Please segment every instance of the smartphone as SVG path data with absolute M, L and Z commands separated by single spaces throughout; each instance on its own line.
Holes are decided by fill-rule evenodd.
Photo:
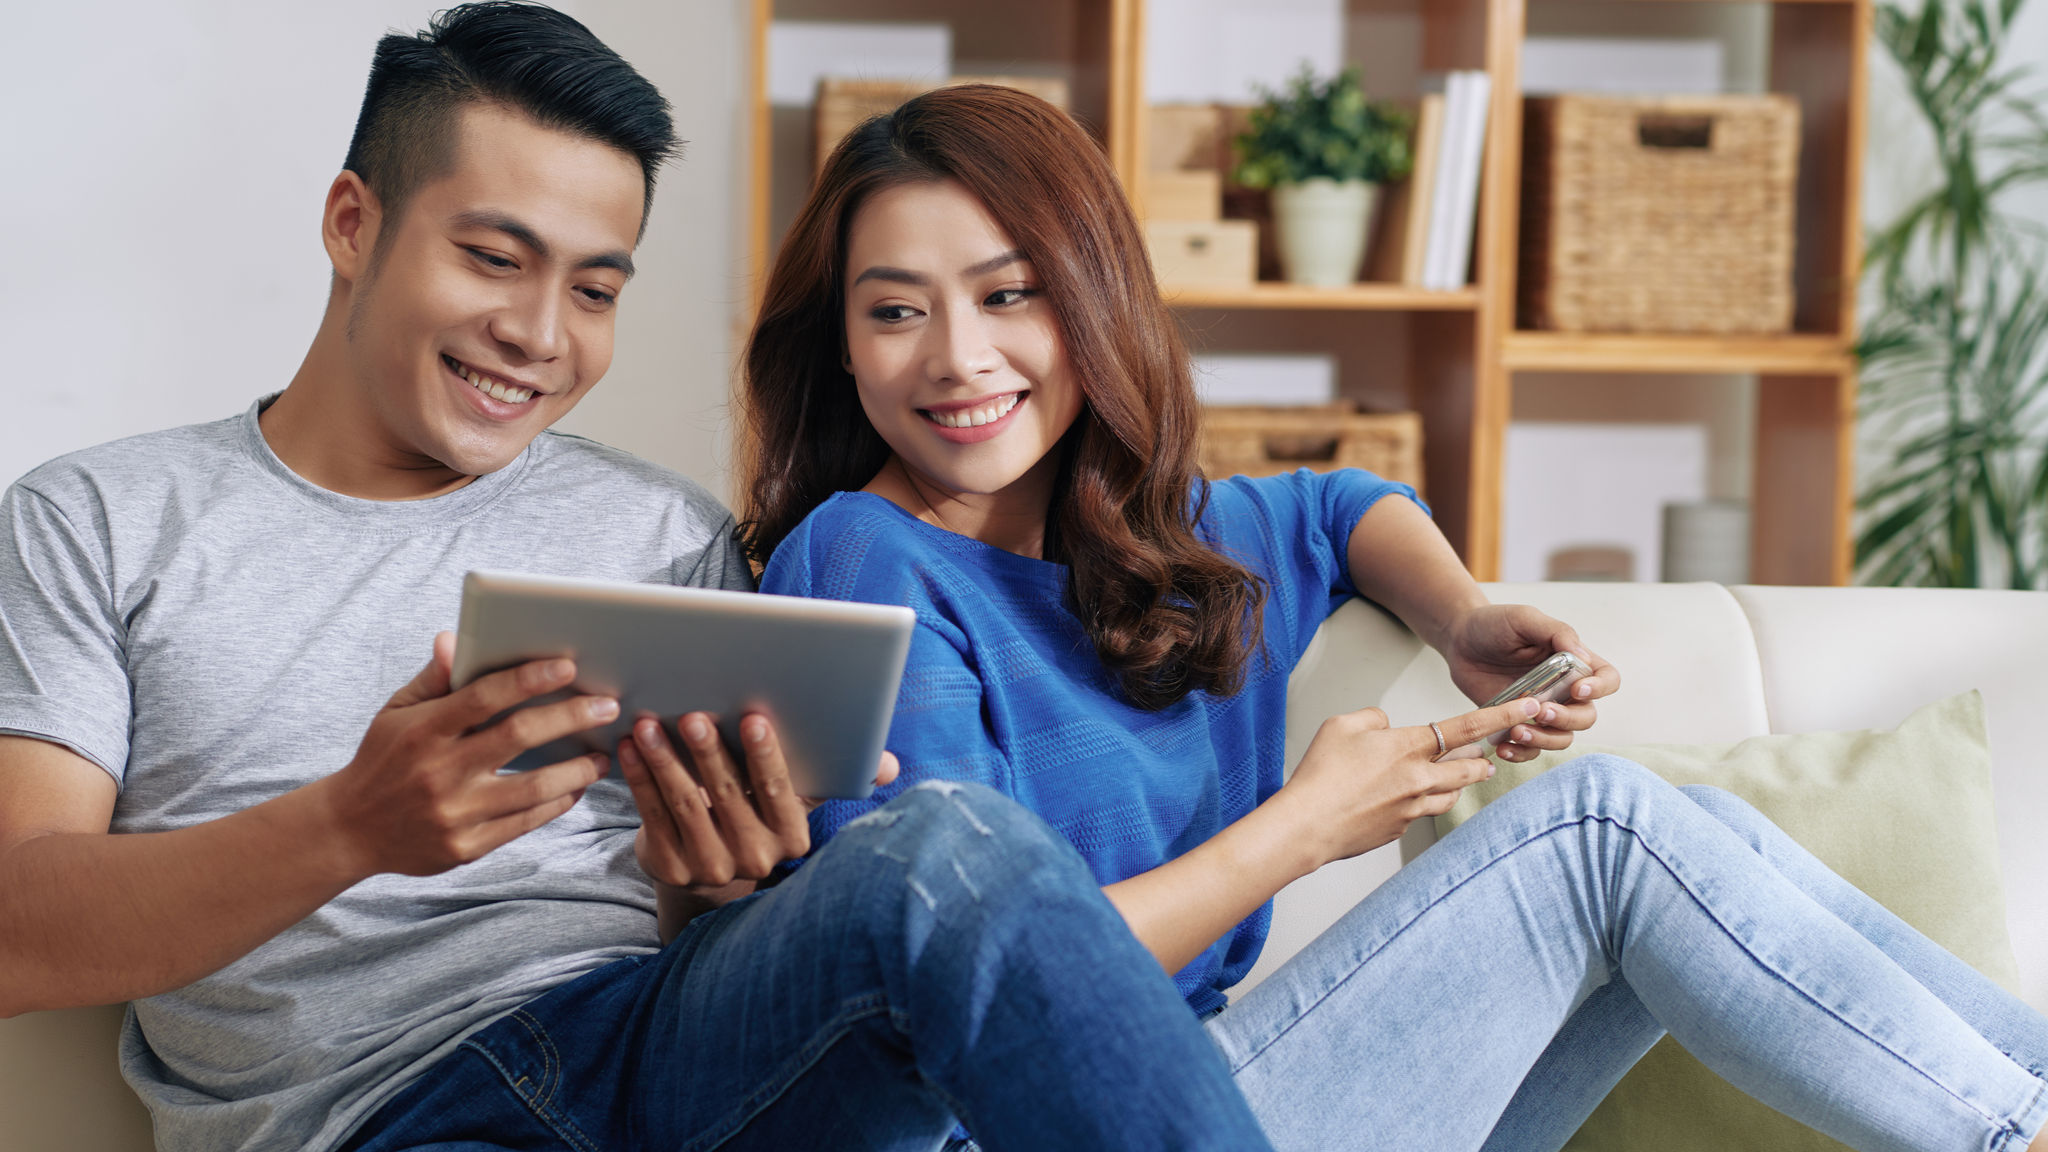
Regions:
M 1487 703 L 1484 707 L 1492 707 L 1527 697 L 1552 703 L 1565 701 L 1574 683 L 1592 671 L 1585 662 L 1569 652 L 1558 652 L 1525 673 Z M 1487 736 L 1484 741 L 1449 750 L 1436 760 L 1440 761 L 1481 755 L 1487 745 L 1496 745 L 1506 736 L 1508 729 Z

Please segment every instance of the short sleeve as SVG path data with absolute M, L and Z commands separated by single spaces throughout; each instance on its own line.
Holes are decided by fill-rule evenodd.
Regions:
M 686 586 L 745 591 L 755 591 L 755 578 L 738 542 L 735 519 L 728 515 L 700 553 L 694 565 L 683 575 L 679 583 Z
M 117 613 L 100 542 L 41 494 L 17 484 L 0 497 L 0 516 L 6 536 L 0 543 L 0 732 L 40 738 L 64 745 L 102 767 L 119 783 L 123 781 L 129 749 L 131 696 L 126 667 L 125 629 Z
M 1347 550 L 1352 530 L 1368 509 L 1390 495 L 1420 502 L 1411 486 L 1384 479 L 1367 471 L 1346 468 L 1322 473 L 1299 469 L 1291 473 L 1261 478 L 1234 477 L 1211 485 L 1200 525 L 1213 546 L 1259 573 L 1268 582 L 1264 632 L 1267 649 L 1286 668 L 1291 668 L 1328 615 L 1357 592 L 1349 573 Z

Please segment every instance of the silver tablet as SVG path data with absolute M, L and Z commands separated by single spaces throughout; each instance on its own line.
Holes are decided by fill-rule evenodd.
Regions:
M 465 578 L 452 679 L 458 689 L 483 674 L 534 659 L 565 656 L 577 661 L 576 692 L 615 696 L 621 703 L 621 717 L 610 725 L 529 751 L 507 766 L 526 770 L 598 750 L 612 754 L 635 720 L 651 714 L 670 726 L 681 714 L 700 710 L 715 715 L 729 748 L 738 749 L 738 721 L 747 712 L 763 712 L 775 725 L 798 793 L 815 798 L 859 798 L 869 793 L 891 720 L 915 617 L 909 608 L 661 585 L 474 571 Z

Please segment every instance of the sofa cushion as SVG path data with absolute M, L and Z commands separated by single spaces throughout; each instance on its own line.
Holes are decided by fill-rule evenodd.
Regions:
M 1771 731 L 1788 732 L 1869 727 L 1890 722 L 1918 703 L 1974 688 L 1985 697 L 2002 873 L 2007 877 L 2007 920 L 2020 973 L 2022 996 L 2038 1010 L 2048 1014 L 2048 885 L 2048 837 L 2040 832 L 2048 807 L 2048 776 L 2032 721 L 2048 698 L 2048 663 L 2042 655 L 2048 637 L 2048 593 L 1959 589 L 1807 588 L 1757 586 L 1730 589 L 1753 629 L 1769 702 Z
M 1677 784 L 1712 784 L 1742 796 L 1840 874 L 1935 940 L 2014 992 L 2019 982 L 2006 929 L 1994 833 L 1989 756 L 1982 697 L 1971 691 L 1921 708 L 1893 730 L 1757 736 L 1732 745 L 1589 746 L 1543 756 L 1526 765 L 1500 764 L 1496 777 L 1468 791 L 1438 825 L 1444 833 L 1514 786 L 1575 755 L 1602 750 L 1635 760 Z M 1743 1096 L 1666 1038 L 1627 1076 L 1567 1147 L 1578 1152 L 1614 1149 L 1711 1150 L 1745 1147 L 1797 1150 L 1843 1147 Z

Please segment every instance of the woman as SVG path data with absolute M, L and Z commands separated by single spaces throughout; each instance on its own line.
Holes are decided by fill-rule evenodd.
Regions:
M 860 128 L 833 155 L 783 247 L 746 357 L 753 489 L 748 538 L 768 591 L 910 604 L 920 617 L 890 741 L 907 782 L 938 776 L 987 782 L 1019 798 L 1077 846 L 1127 921 L 1207 1024 L 1277 1147 L 1558 1148 L 1622 1073 L 1667 1029 L 1738 1087 L 1858 1148 L 2028 1148 L 2048 1115 L 2048 1023 L 1835 878 L 1734 797 L 1708 790 L 1679 792 L 1626 761 L 1589 756 L 1513 791 L 1406 868 L 1237 1004 L 1224 993 L 1256 960 L 1274 892 L 1320 865 L 1385 843 L 1492 770 L 1480 758 L 1436 761 L 1443 750 L 1506 728 L 1506 759 L 1566 746 L 1620 679 L 1564 625 L 1526 607 L 1490 607 L 1408 489 L 1358 472 L 1203 482 L 1193 464 L 1198 411 L 1185 354 L 1116 181 L 1087 135 L 1051 106 L 1007 89 L 973 86 L 933 91 Z M 1286 675 L 1329 610 L 1353 593 L 1378 601 L 1444 654 L 1462 691 L 1482 701 L 1553 650 L 1572 649 L 1594 667 L 1567 703 L 1486 708 L 1421 729 L 1391 729 L 1375 708 L 1327 721 L 1284 787 L 1280 767 Z M 819 842 L 888 796 L 814 813 Z

